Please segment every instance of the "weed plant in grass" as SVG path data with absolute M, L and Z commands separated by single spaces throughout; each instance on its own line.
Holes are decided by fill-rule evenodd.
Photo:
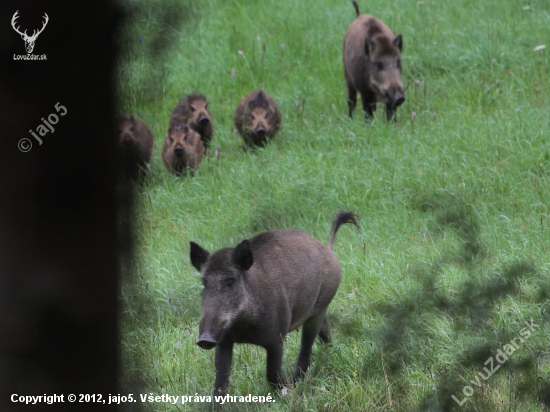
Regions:
M 176 395 L 210 394 L 214 384 L 213 354 L 196 347 L 202 285 L 188 258 L 188 243 L 194 239 L 210 251 L 235 244 L 261 231 L 286 227 L 302 229 L 325 243 L 333 214 L 341 208 L 358 212 L 363 232 L 341 231 L 335 249 L 342 266 L 342 284 L 328 311 L 334 339 L 330 346 L 315 344 L 308 375 L 284 396 L 270 387 L 265 378 L 265 353 L 261 348 L 236 344 L 229 393 L 238 395 L 275 393 L 275 404 L 231 404 L 225 410 L 411 410 L 442 411 L 537 410 L 550 407 L 549 325 L 550 315 L 550 217 L 549 74 L 550 4 L 543 0 L 432 1 L 376 0 L 360 4 L 362 11 L 382 19 L 392 30 L 403 34 L 403 80 L 408 89 L 396 122 L 388 124 L 380 107 L 373 122 L 348 118 L 341 52 L 344 33 L 355 16 L 349 1 L 129 1 L 123 4 L 133 12 L 123 33 L 119 86 L 121 112 L 135 113 L 151 125 L 158 149 L 166 133 L 170 112 L 183 94 L 197 91 L 207 95 L 216 133 L 209 154 L 194 177 L 175 177 L 165 172 L 157 149 L 150 176 L 140 187 L 136 273 L 123 281 L 122 354 L 128 391 Z M 280 103 L 284 128 L 266 148 L 245 152 L 231 120 L 239 99 L 260 86 Z M 541 328 L 524 341 L 502 367 L 478 388 L 470 382 L 487 366 L 483 363 L 518 334 L 531 317 Z M 299 333 L 286 338 L 283 370 L 290 376 L 299 346 Z M 147 411 L 209 410 L 209 404 L 143 404 Z M 463 399 L 465 385 L 474 389 L 462 407 L 451 398 Z

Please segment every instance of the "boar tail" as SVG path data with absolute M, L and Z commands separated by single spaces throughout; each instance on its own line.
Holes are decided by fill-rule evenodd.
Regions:
M 358 4 L 355 0 L 352 1 L 352 2 L 356 12 L 356 16 L 357 18 L 360 14 L 360 12 Z
M 355 213 L 351 212 L 340 211 L 336 216 L 333 222 L 328 245 L 329 248 L 332 249 L 337 232 L 341 225 L 348 223 L 354 224 L 357 228 L 360 228 L 356 220 L 357 216 Z

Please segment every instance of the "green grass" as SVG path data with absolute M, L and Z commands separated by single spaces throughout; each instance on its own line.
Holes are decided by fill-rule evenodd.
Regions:
M 202 285 L 188 259 L 190 239 L 211 251 L 235 244 L 261 231 L 286 227 L 300 228 L 326 243 L 333 214 L 340 209 L 356 210 L 363 230 L 343 227 L 334 245 L 344 273 L 340 288 L 328 311 L 333 333 L 332 345 L 315 344 L 310 371 L 285 397 L 266 384 L 264 349 L 247 345 L 236 345 L 229 391 L 233 395 L 275 395 L 276 402 L 268 405 L 234 404 L 224 410 L 314 411 L 319 410 L 470 410 L 539 410 L 544 402 L 550 408 L 548 324 L 550 313 L 550 158 L 549 73 L 550 5 L 546 0 L 426 1 L 385 0 L 360 1 L 361 10 L 379 17 L 404 38 L 404 84 L 409 86 L 396 123 L 388 124 L 380 107 L 373 122 L 364 122 L 359 106 L 355 120 L 348 119 L 341 53 L 343 36 L 355 13 L 349 1 L 204 1 L 198 2 L 128 1 L 135 13 L 124 32 L 119 82 L 120 111 L 135 113 L 152 127 L 157 146 L 150 176 L 140 188 L 136 275 L 123 281 L 122 358 L 130 392 L 178 395 L 210 395 L 214 384 L 213 351 L 205 352 L 196 346 Z M 216 131 L 210 154 L 194 177 L 177 178 L 167 173 L 159 156 L 170 113 L 184 93 L 203 92 L 209 98 Z M 247 153 L 231 122 L 240 98 L 260 86 L 279 102 L 285 128 L 267 148 Z M 484 361 L 513 339 L 531 316 L 541 326 L 480 389 L 460 408 L 451 397 L 464 398 L 462 390 L 484 367 Z M 285 344 L 284 372 L 291 375 L 299 347 L 299 333 L 290 333 Z M 207 405 L 147 403 L 145 408 L 156 411 L 207 410 Z M 532 51 L 539 44 L 546 44 L 547 50 Z

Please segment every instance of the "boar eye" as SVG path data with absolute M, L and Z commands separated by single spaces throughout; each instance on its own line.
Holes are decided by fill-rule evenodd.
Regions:
M 379 62 L 376 62 L 375 65 L 376 70 L 378 71 L 382 71 L 384 68 L 384 67 L 383 63 Z
M 173 139 L 170 135 L 169 137 L 169 142 L 172 143 L 173 143 Z
M 133 132 L 134 132 L 134 127 L 132 127 L 134 126 L 130 127 L 130 131 Z
M 207 285 L 207 282 L 205 278 L 201 278 L 201 282 L 204 287 L 208 286 Z
M 230 288 L 234 285 L 235 281 L 235 279 L 225 279 L 224 284 L 224 285 L 226 288 Z
M 192 106 L 190 106 L 190 110 L 191 112 L 195 112 L 195 108 Z

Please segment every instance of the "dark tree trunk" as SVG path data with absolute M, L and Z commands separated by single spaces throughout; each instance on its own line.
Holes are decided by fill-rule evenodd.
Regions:
M 64 395 L 64 401 L 46 409 L 60 411 L 117 410 L 113 405 L 68 402 L 67 394 L 118 394 L 118 353 L 117 294 L 119 282 L 119 244 L 117 240 L 117 168 L 114 132 L 114 72 L 116 52 L 114 36 L 121 15 L 111 2 L 105 0 L 70 2 L 60 0 L 42 1 L 3 0 L 0 6 L 0 179 L 0 411 L 39 410 L 46 408 L 45 402 L 32 407 L 10 401 L 13 395 Z M 32 54 L 48 56 L 44 61 L 14 60 L 14 55 L 27 55 L 25 44 L 9 23 L 18 9 L 20 30 L 31 34 L 42 26 L 46 12 L 50 20 L 36 41 Z M 58 118 L 53 131 L 41 136 L 36 130 L 52 113 Z M 42 142 L 31 135 L 31 129 Z

